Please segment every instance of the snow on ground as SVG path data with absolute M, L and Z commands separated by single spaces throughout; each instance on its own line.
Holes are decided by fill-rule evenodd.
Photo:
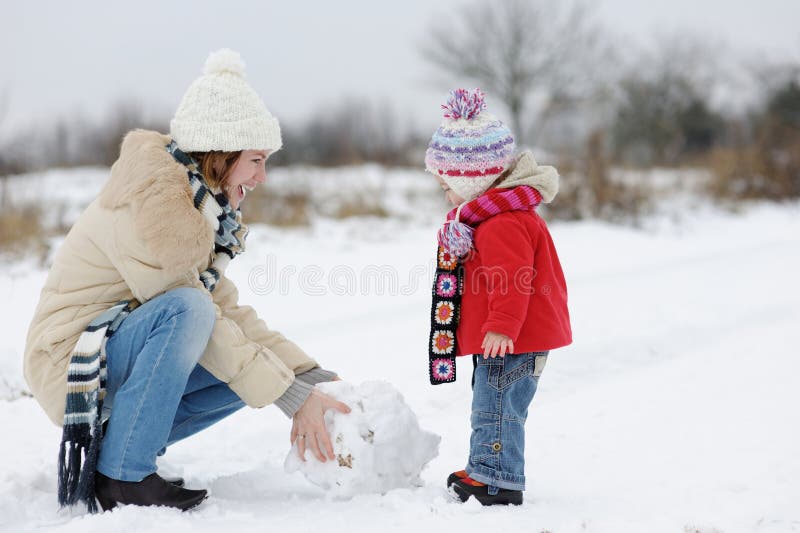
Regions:
M 320 362 L 354 384 L 376 379 L 389 380 L 419 417 L 420 426 L 442 436 L 438 457 L 422 472 L 423 487 L 338 500 L 308 482 L 300 473 L 286 474 L 282 466 L 289 447 L 290 422 L 275 408 L 244 409 L 209 429 L 170 448 L 159 465 L 185 475 L 189 487 L 208 487 L 212 497 L 191 513 L 128 507 L 95 517 L 57 509 L 55 468 L 60 429 L 52 426 L 34 400 L 22 395 L 21 359 L 25 333 L 46 272 L 27 260 L 5 265 L 0 287 L 6 300 L 0 339 L 0 399 L 0 422 L 6 431 L 0 445 L 0 530 L 7 531 L 331 531 L 492 531 L 749 531 L 800 531 L 800 434 L 797 415 L 800 330 L 800 205 L 756 205 L 735 216 L 706 207 L 682 214 L 681 221 L 651 220 L 644 231 L 592 221 L 550 225 L 568 280 L 575 344 L 550 354 L 526 427 L 528 488 L 522 508 L 487 508 L 450 501 L 443 484 L 448 473 L 463 467 L 468 448 L 471 362 L 461 358 L 457 383 L 430 387 L 426 369 L 430 281 L 432 277 L 435 223 L 385 219 L 315 220 L 310 228 L 290 230 L 253 226 L 247 252 L 231 264 L 229 273 L 240 286 L 240 300 L 257 308 L 268 324 L 295 340 Z

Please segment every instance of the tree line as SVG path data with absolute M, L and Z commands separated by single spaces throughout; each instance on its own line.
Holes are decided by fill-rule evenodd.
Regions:
M 782 198 L 800 196 L 800 63 L 737 57 L 725 44 L 696 33 L 661 35 L 647 49 L 611 34 L 584 4 L 557 4 L 540 0 L 507 0 L 489 3 L 480 0 L 448 17 L 448 32 L 434 31 L 441 21 L 435 20 L 417 47 L 444 92 L 455 86 L 478 86 L 487 93 L 494 112 L 509 122 L 520 146 L 534 146 L 559 164 L 584 168 L 587 181 L 593 172 L 601 182 L 610 165 L 637 167 L 694 165 L 710 169 L 714 177 L 713 192 L 724 196 Z M 395 166 L 418 166 L 430 133 L 417 131 L 410 123 L 399 129 L 386 124 L 402 124 L 389 102 L 374 103 L 354 96 L 325 107 L 301 125 L 283 124 L 284 147 L 270 162 L 275 165 L 302 164 L 333 166 L 373 162 Z M 0 175 L 25 172 L 41 167 L 110 164 L 116 159 L 122 134 L 138 126 L 167 131 L 167 119 L 147 119 L 135 103 L 120 103 L 107 120 L 92 122 L 71 116 L 43 129 L 18 132 L 0 148 Z M 0 92 L 0 127 L 2 123 L 3 96 Z

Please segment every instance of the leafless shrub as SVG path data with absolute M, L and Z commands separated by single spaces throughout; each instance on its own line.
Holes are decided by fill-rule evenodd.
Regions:
M 783 86 L 776 88 L 767 98 L 761 111 L 752 118 L 751 132 L 739 131 L 734 145 L 715 150 L 709 155 L 710 166 L 716 178 L 710 185 L 710 192 L 715 196 L 730 198 L 762 198 L 778 200 L 800 197 L 800 80 L 791 80 Z
M 341 219 L 353 217 L 374 217 L 385 218 L 390 215 L 379 199 L 366 194 L 361 195 L 355 194 L 347 197 L 334 204 L 333 209 L 324 209 L 323 214 L 336 219 Z
M 43 234 L 42 215 L 42 206 L 12 206 L 8 205 L 0 211 L 0 250 L 6 253 L 15 254 L 23 254 L 31 250 L 35 250 L 41 247 Z
M 661 165 L 677 165 L 708 151 L 718 145 L 724 134 L 725 119 L 711 104 L 713 93 L 719 86 L 728 83 L 729 75 L 720 65 L 723 61 L 714 61 L 720 51 L 702 35 L 680 33 L 660 36 L 653 50 L 643 52 L 630 66 L 618 85 L 618 102 L 611 130 L 614 156 L 617 162 L 642 166 Z
M 414 146 L 421 142 L 409 127 L 404 131 L 402 119 L 397 116 L 389 103 L 374 104 L 365 98 L 347 97 L 335 103 L 321 103 L 307 123 L 303 125 L 282 124 L 283 148 L 270 160 L 274 165 L 307 164 L 322 166 L 338 166 L 372 162 L 392 166 L 417 164 L 409 158 Z
M 610 221 L 636 224 L 651 209 L 652 189 L 644 182 L 629 183 L 612 179 L 610 161 L 605 139 L 605 133 L 601 130 L 597 130 L 588 136 L 581 158 L 564 158 L 558 168 L 561 176 L 559 193 L 555 202 L 545 208 L 555 218 L 567 220 L 597 218 Z
M 311 199 L 307 192 L 293 191 L 282 191 L 264 187 L 258 187 L 249 193 L 242 208 L 244 218 L 247 223 L 262 223 L 281 227 L 306 226 L 310 225 Z

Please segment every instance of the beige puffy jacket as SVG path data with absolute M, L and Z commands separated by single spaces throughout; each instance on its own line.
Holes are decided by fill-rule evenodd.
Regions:
M 223 274 L 213 293 L 208 292 L 199 279 L 199 273 L 208 267 L 214 245 L 213 228 L 194 206 L 186 169 L 165 150 L 169 137 L 153 131 L 133 130 L 123 140 L 120 157 L 112 167 L 110 177 L 98 196 L 79 217 L 55 255 L 27 334 L 23 365 L 25 378 L 34 396 L 55 424 L 62 425 L 65 403 L 68 362 L 79 336 L 92 319 L 121 299 L 136 298 L 142 303 L 172 288 L 187 286 L 201 288 L 215 304 L 217 319 L 200 364 L 217 378 L 226 383 L 248 405 L 260 408 L 277 400 L 294 381 L 296 375 L 317 366 L 300 348 L 277 332 L 269 329 L 251 306 L 238 306 L 238 288 Z

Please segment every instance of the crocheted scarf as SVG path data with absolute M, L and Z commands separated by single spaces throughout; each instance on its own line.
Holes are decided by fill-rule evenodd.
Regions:
M 535 210 L 542 200 L 542 196 L 536 188 L 526 185 L 506 189 L 491 189 L 482 195 L 450 211 L 442 228 L 438 232 L 437 264 L 432 291 L 431 324 L 429 340 L 429 376 L 432 385 L 456 381 L 457 330 L 464 282 L 464 261 L 473 249 L 473 231 L 480 223 L 500 213 L 517 210 Z
M 58 502 L 62 506 L 85 502 L 90 513 L 97 513 L 97 506 L 94 495 L 94 480 L 102 433 L 101 416 L 106 390 L 106 342 L 130 313 L 141 304 L 137 299 L 121 300 L 92 320 L 79 337 L 70 359 L 68 367 L 66 403 L 58 462 Z M 211 265 L 198 276 L 206 289 L 212 292 L 230 260 L 244 251 L 248 228 L 242 222 L 240 209 L 233 210 L 223 193 L 214 194 L 198 171 L 197 161 L 178 149 L 174 140 L 165 148 L 175 159 L 186 166 L 188 178 L 193 192 L 193 203 L 215 230 L 215 244 Z

